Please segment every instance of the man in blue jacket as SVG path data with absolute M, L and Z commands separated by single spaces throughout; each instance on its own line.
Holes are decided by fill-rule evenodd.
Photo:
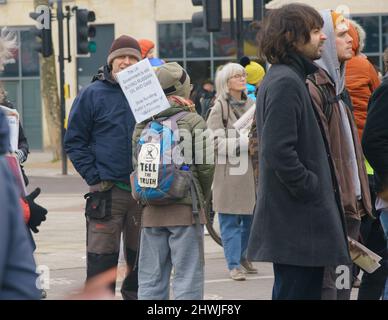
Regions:
M 137 272 L 134 268 L 138 246 L 139 216 L 140 211 L 130 193 L 130 174 L 133 170 L 131 158 L 132 151 L 131 140 L 135 122 L 134 118 L 124 94 L 116 80 L 116 74 L 141 60 L 141 50 L 139 44 L 134 38 L 127 36 L 122 36 L 113 41 L 107 60 L 107 65 L 100 69 L 98 74 L 93 79 L 92 83 L 80 92 L 74 102 L 70 113 L 69 122 L 65 138 L 65 149 L 75 168 L 89 186 L 90 192 L 86 195 L 87 247 L 87 279 L 117 266 L 119 254 L 121 231 L 123 234 L 125 253 L 128 270 L 121 291 L 124 299 L 137 299 Z M 115 293 L 115 283 L 111 283 L 112 293 Z

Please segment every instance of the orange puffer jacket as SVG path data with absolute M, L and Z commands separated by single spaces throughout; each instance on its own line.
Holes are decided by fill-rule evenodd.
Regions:
M 357 54 L 359 50 L 359 40 L 357 32 L 351 24 L 349 32 L 353 39 L 353 58 L 348 61 L 346 65 L 346 76 L 345 83 L 351 97 L 356 125 L 358 129 L 358 134 L 361 142 L 362 133 L 365 125 L 367 114 L 367 108 L 369 99 L 374 90 L 381 84 L 377 73 L 374 67 L 363 54 Z

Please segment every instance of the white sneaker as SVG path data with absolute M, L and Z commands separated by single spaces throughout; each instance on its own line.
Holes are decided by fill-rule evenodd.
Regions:
M 239 269 L 236 268 L 230 271 L 230 276 L 233 280 L 238 281 L 242 281 L 246 280 L 246 278 L 242 271 Z

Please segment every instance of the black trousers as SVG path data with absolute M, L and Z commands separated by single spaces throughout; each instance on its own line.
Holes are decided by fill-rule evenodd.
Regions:
M 275 278 L 272 295 L 273 300 L 321 300 L 321 294 L 324 270 L 324 267 L 313 267 L 297 266 L 273 263 L 273 267 Z
M 376 197 L 373 176 L 368 175 L 369 180 L 369 184 L 372 200 L 373 214 L 378 218 L 374 219 L 368 216 L 363 216 L 361 224 L 361 240 L 364 245 L 379 255 L 383 257 L 383 261 L 379 262 L 383 265 L 373 273 L 371 274 L 364 272 L 358 294 L 358 300 L 380 300 L 384 287 L 387 274 L 387 270 L 386 261 L 388 261 L 388 257 L 387 246 L 383 231 L 379 217 L 379 212 L 376 212 L 375 207 L 375 201 Z

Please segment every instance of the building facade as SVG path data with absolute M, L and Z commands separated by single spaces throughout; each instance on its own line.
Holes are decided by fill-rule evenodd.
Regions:
M 93 23 L 97 30 L 95 40 L 97 44 L 97 51 L 86 57 L 76 57 L 76 32 L 74 16 L 70 21 L 70 50 L 72 57 L 72 63 L 65 62 L 65 73 L 66 81 L 70 86 L 70 96 L 66 101 L 68 112 L 79 89 L 88 84 L 99 67 L 105 63 L 110 45 L 114 38 L 124 34 L 132 35 L 136 38 L 147 38 L 155 41 L 159 57 L 169 61 L 176 61 L 187 69 L 194 83 L 213 77 L 218 66 L 236 59 L 237 50 L 236 41 L 232 39 L 229 20 L 230 0 L 223 0 L 223 31 L 216 33 L 207 33 L 202 30 L 193 28 L 191 22 L 191 15 L 200 9 L 193 6 L 191 0 L 79 0 L 69 1 L 63 0 L 63 6 L 85 8 L 95 11 L 96 19 Z M 33 0 L 2 0 L 0 4 L 0 26 L 6 26 L 17 33 L 19 46 L 0 78 L 7 90 L 10 100 L 14 102 L 21 115 L 22 121 L 32 149 L 45 149 L 50 143 L 46 128 L 46 121 L 40 95 L 39 55 L 32 48 L 35 40 L 28 30 L 36 23 L 28 16 L 33 9 Z M 302 2 L 312 5 L 318 9 L 333 8 L 343 5 L 348 7 L 351 15 L 363 25 L 367 33 L 365 53 L 377 66 L 382 67 L 381 56 L 384 48 L 388 46 L 388 0 L 375 0 L 372 7 L 370 1 L 362 0 L 307 0 Z M 255 34 L 248 28 L 253 16 L 253 0 L 243 0 L 244 12 L 244 53 L 254 57 L 256 53 L 254 38 Z M 54 51 L 58 55 L 58 33 L 57 24 L 54 20 L 52 24 Z M 267 9 L 295 1 L 281 0 L 274 0 L 267 4 Z M 67 55 L 67 42 L 65 33 L 65 55 Z

